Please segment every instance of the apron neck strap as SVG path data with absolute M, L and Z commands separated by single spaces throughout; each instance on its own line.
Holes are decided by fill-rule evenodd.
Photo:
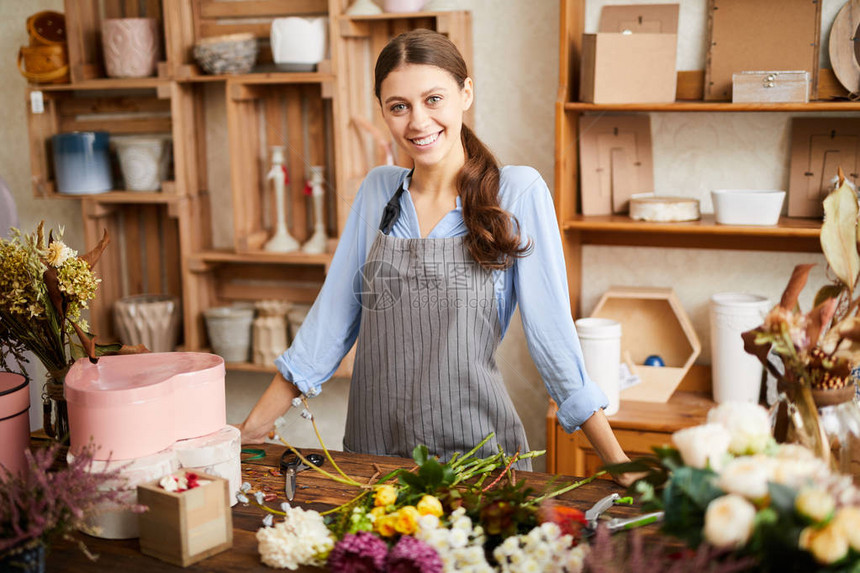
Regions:
M 401 212 L 400 199 L 405 190 L 404 183 L 407 179 L 411 180 L 414 170 L 412 168 L 395 193 L 385 206 L 380 222 L 379 229 L 383 234 L 388 235 L 391 231 L 394 225 L 399 218 Z

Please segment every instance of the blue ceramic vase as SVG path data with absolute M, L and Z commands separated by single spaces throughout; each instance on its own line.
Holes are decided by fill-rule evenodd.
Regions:
M 54 166 L 58 193 L 75 195 L 103 193 L 112 190 L 112 182 L 109 155 L 109 132 L 95 131 L 93 132 L 73 132 L 56 134 L 52 138 Z

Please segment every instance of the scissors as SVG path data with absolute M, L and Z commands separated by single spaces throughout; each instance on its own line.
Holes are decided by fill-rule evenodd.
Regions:
M 664 511 L 659 511 L 628 518 L 613 518 L 605 522 L 606 526 L 610 533 L 618 531 L 631 529 L 637 527 L 661 521 L 664 517 Z M 600 516 L 607 510 L 617 503 L 620 498 L 619 493 L 614 493 L 604 497 L 595 503 L 590 509 L 585 512 L 585 518 L 587 522 L 586 529 L 589 535 L 595 532 L 600 521 Z
M 280 460 L 280 468 L 285 476 L 285 493 L 288 501 L 293 501 L 296 490 L 296 481 L 297 473 L 309 469 L 309 466 L 303 463 L 299 457 L 291 453 L 291 449 L 286 449 L 283 453 Z M 318 467 L 324 463 L 324 457 L 316 453 L 311 453 L 304 456 L 308 461 Z

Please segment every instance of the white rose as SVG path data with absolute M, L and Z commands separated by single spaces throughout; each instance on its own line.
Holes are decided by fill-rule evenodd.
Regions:
M 756 404 L 744 402 L 726 402 L 708 412 L 707 422 L 720 424 L 728 430 L 731 436 L 729 451 L 736 455 L 743 455 L 763 452 L 772 441 L 771 432 L 771 423 L 767 410 Z
M 709 467 L 718 472 L 723 465 L 723 460 L 727 453 L 731 438 L 729 432 L 722 426 L 718 424 L 707 424 L 679 430 L 672 435 L 672 442 L 679 451 L 685 464 L 697 468 Z
M 715 499 L 708 505 L 705 515 L 704 535 L 708 542 L 717 547 L 739 548 L 746 544 L 751 534 L 756 511 L 754 506 L 744 498 L 733 494 L 729 494 Z
M 807 483 L 814 481 L 817 477 L 825 475 L 829 472 L 826 465 L 822 460 L 813 457 L 809 459 L 802 457 L 794 459 L 787 457 L 783 457 L 781 451 L 774 460 L 772 470 L 771 481 L 791 487 L 799 488 Z
M 810 519 L 816 523 L 827 521 L 831 516 L 835 508 L 835 501 L 829 493 L 820 489 L 810 487 L 802 489 L 798 494 L 795 500 L 795 507 L 798 513 Z
M 772 464 L 770 459 L 763 456 L 745 456 L 731 460 L 723 469 L 717 481 L 717 485 L 725 492 L 742 496 L 750 500 L 758 500 L 764 498 L 768 493 L 768 482 L 770 477 Z
M 807 527 L 801 533 L 799 539 L 799 546 L 809 551 L 819 564 L 828 565 L 844 558 L 848 554 L 849 544 L 847 538 L 840 527 L 831 524 L 821 528 Z

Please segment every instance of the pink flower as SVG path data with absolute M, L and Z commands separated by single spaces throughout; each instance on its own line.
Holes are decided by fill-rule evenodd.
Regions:
M 434 549 L 424 542 L 411 536 L 403 536 L 388 554 L 386 572 L 391 573 L 441 573 L 443 568 L 442 561 Z
M 328 567 L 335 573 L 371 573 L 383 570 L 387 553 L 387 546 L 385 542 L 371 533 L 363 531 L 356 534 L 348 534 L 333 547 L 328 559 Z

